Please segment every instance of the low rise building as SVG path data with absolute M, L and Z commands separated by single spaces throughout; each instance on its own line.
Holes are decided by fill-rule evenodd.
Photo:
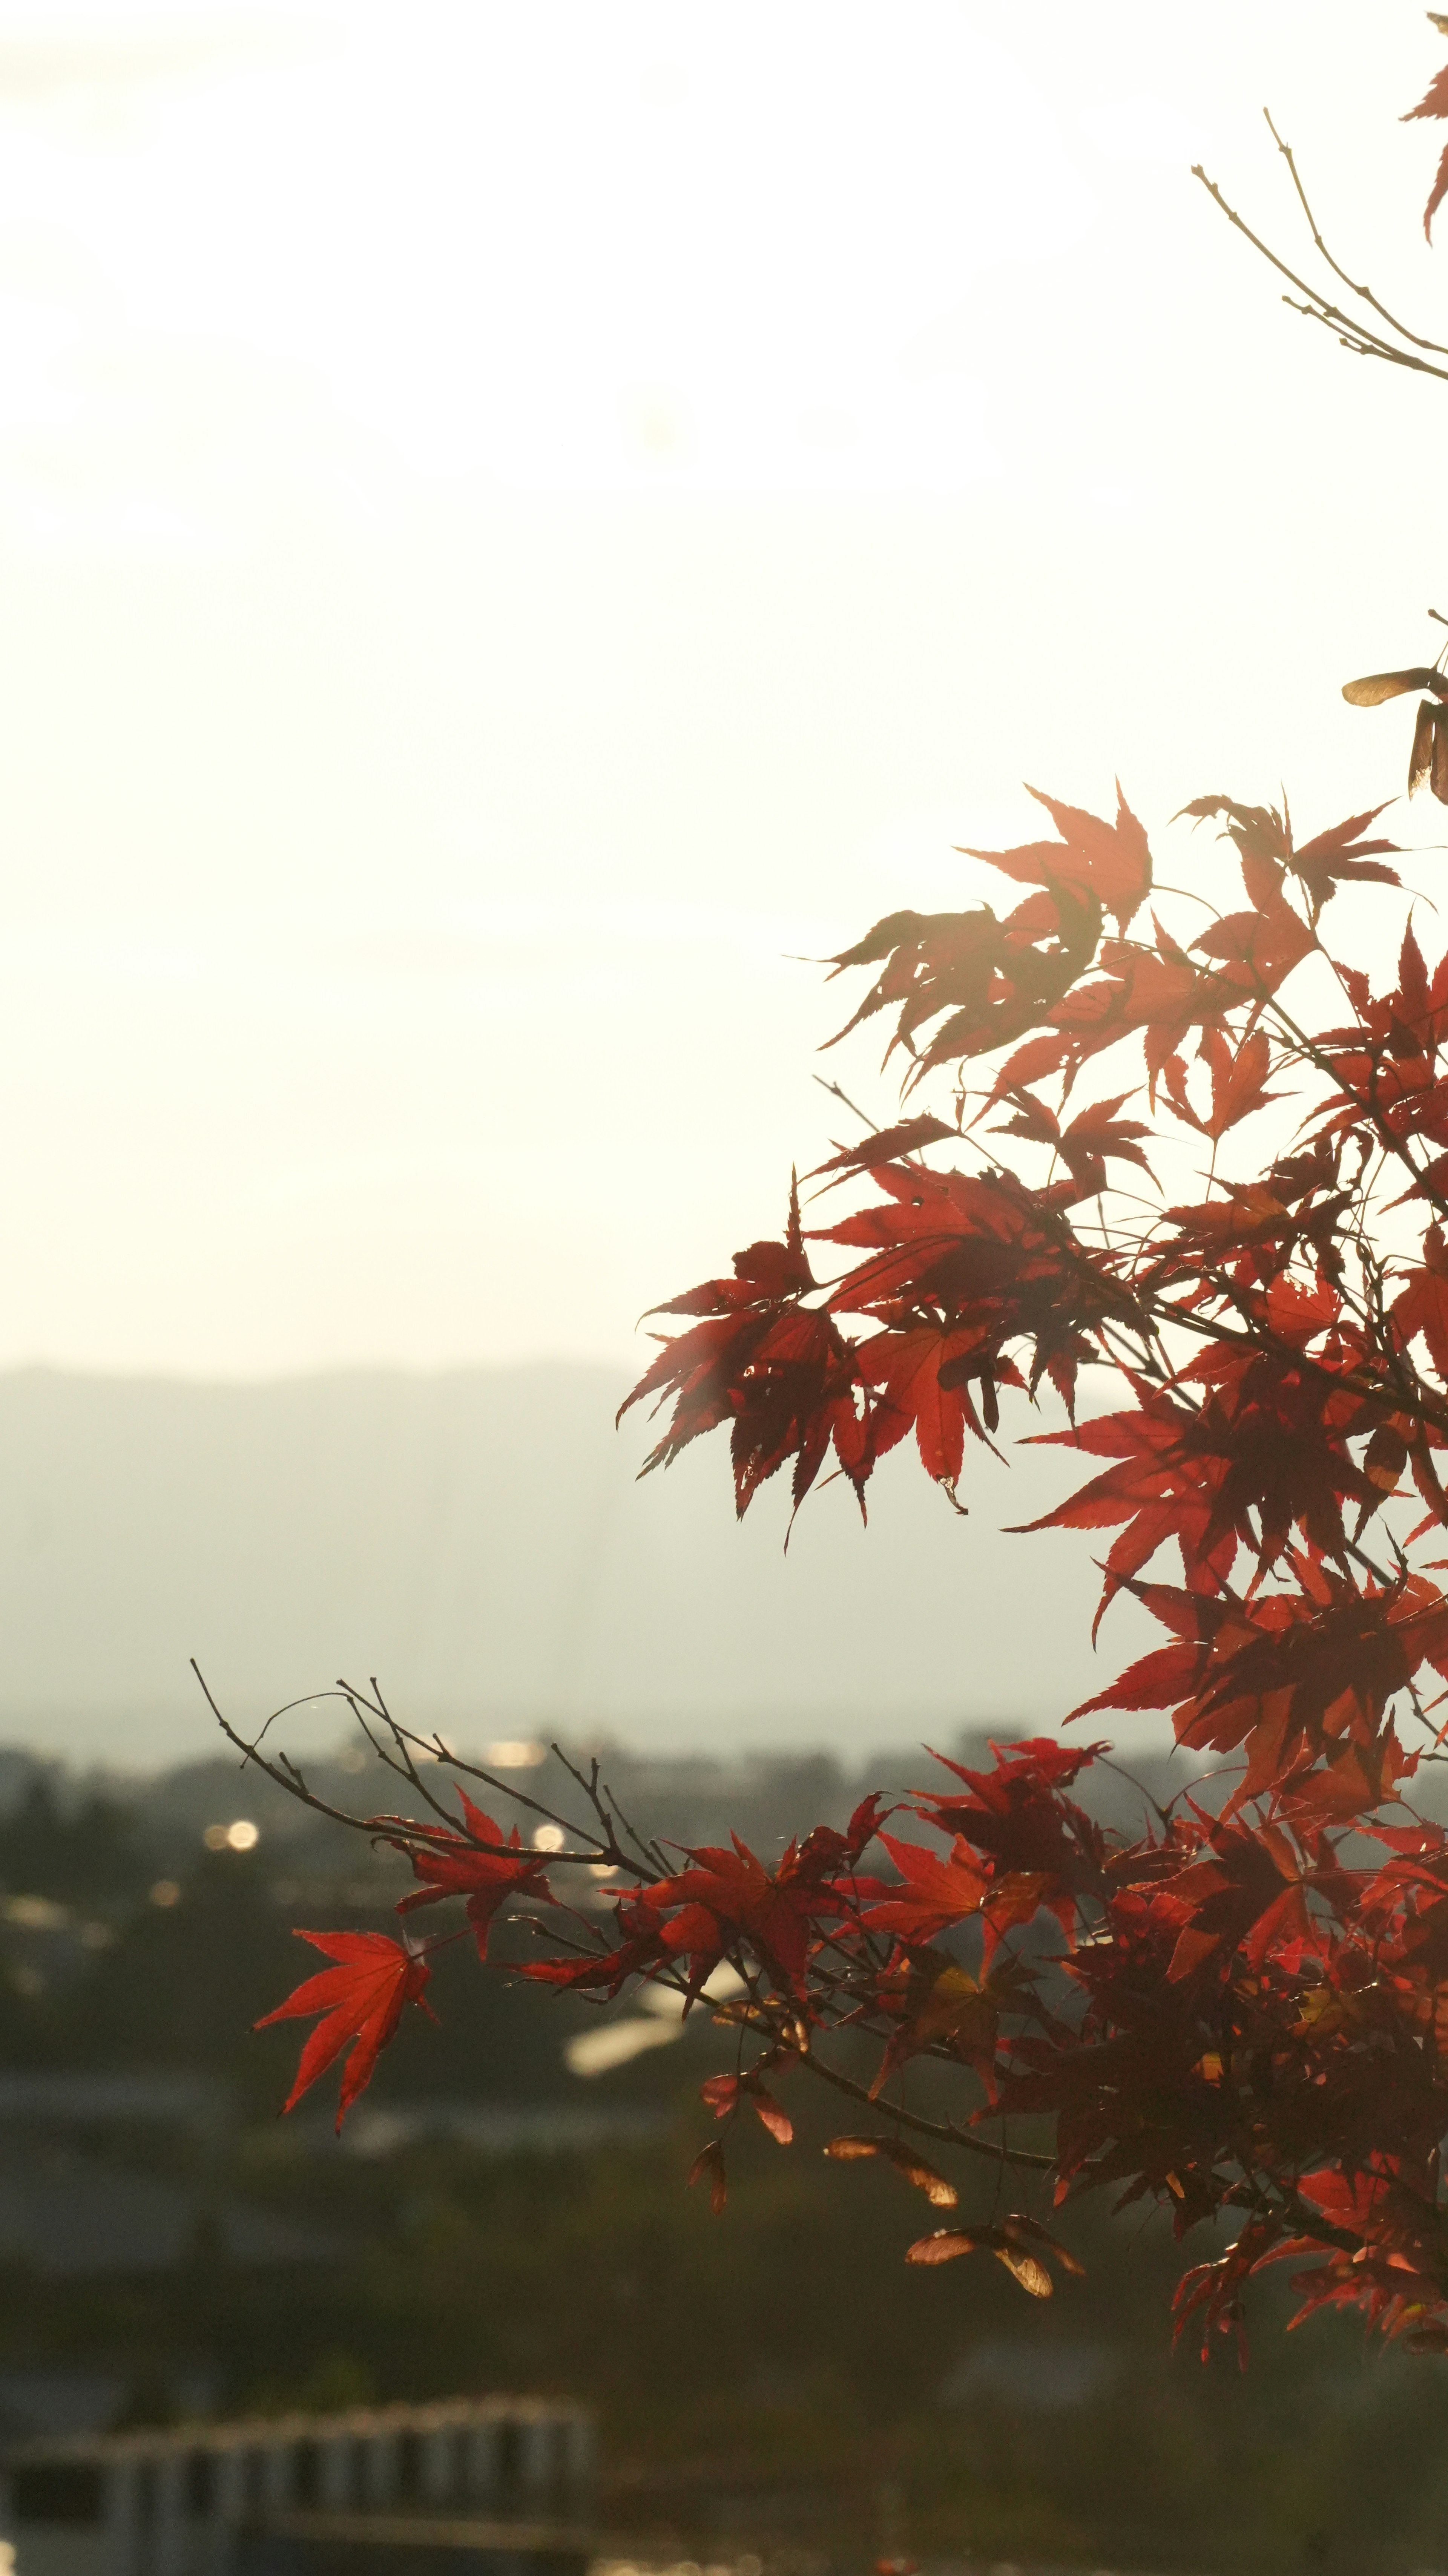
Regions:
M 340 2576 L 343 2569 L 371 2576 L 582 2576 L 589 2554 L 594 2425 L 587 2409 L 566 2402 L 501 2396 L 88 2437 L 56 2437 L 17 2446 L 5 2462 L 7 2517 L 17 2576 Z

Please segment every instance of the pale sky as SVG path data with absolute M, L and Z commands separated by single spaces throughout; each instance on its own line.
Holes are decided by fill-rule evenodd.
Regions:
M 1285 246 L 1304 248 L 1259 108 L 1270 101 L 1348 258 L 1448 338 L 1448 249 L 1427 251 L 1417 221 L 1440 137 L 1398 122 L 1443 55 L 1419 8 L 1311 0 L 991 8 L 944 0 L 349 0 L 345 8 L 74 9 L 51 0 L 0 14 L 0 1184 L 7 1249 L 0 1360 L 241 1377 L 371 1360 L 421 1366 L 542 1355 L 629 1358 L 637 1313 L 779 1222 L 789 1171 L 842 1131 L 811 1081 L 814 1047 L 846 1014 L 807 965 L 901 903 L 941 907 L 977 891 L 952 844 L 1035 837 L 1023 777 L 1102 810 L 1117 770 L 1178 878 L 1194 861 L 1164 819 L 1192 794 L 1290 795 L 1314 828 L 1400 785 L 1408 720 L 1344 708 L 1341 680 L 1425 652 L 1429 602 L 1448 608 L 1436 492 L 1448 393 L 1361 365 L 1293 315 L 1187 174 L 1198 157 Z M 820 1067 L 868 1087 L 873 1045 Z

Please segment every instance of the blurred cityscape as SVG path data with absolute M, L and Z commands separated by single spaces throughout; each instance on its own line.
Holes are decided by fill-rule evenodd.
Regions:
M 683 2180 L 711 2124 L 696 2088 L 728 2053 L 723 2031 L 544 1994 L 480 1967 L 464 1942 L 437 1956 L 437 2027 L 413 2015 L 339 2141 L 326 2081 L 283 2121 L 299 2029 L 251 2027 L 307 1970 L 293 1926 L 381 1925 L 403 1884 L 402 1865 L 220 1758 L 121 1783 L 9 1752 L 0 1773 L 0 2439 L 356 2407 L 508 2389 L 583 2400 L 599 2411 L 602 2526 L 618 2564 L 866 2568 L 878 2560 L 1161 2569 L 1428 2569 L 1448 2558 L 1442 2381 L 1429 2365 L 1365 2353 L 1351 2328 L 1281 2336 L 1291 2287 L 1263 2296 L 1245 2376 L 1225 2347 L 1204 2370 L 1193 2348 L 1170 2358 L 1171 2241 L 1137 2214 L 1068 2213 L 1063 2227 L 1089 2274 L 1037 2305 L 993 2265 L 907 2271 L 900 2257 L 923 2226 L 915 2198 L 881 2168 L 827 2167 L 819 2151 L 841 2120 L 794 2084 L 795 2147 L 742 2137 L 722 2219 Z M 640 1827 L 696 1844 L 737 1828 L 765 1853 L 798 1828 L 844 1815 L 863 1782 L 826 1758 L 664 1762 L 612 1754 L 608 1777 Z M 321 1794 L 346 1806 L 397 1805 L 396 1785 L 364 1777 L 350 1747 L 308 1774 Z M 505 1745 L 520 1784 L 547 1795 L 540 1746 Z M 920 1776 L 919 1756 L 871 1766 L 872 1782 Z M 1110 1802 L 1127 1815 L 1136 1792 L 1103 1774 Z

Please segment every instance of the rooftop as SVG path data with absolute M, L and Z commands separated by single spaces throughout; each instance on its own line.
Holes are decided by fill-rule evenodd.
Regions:
M 499 2394 L 480 2397 L 461 2397 L 427 2403 L 357 2408 L 329 2415 L 297 2413 L 227 2422 L 201 2421 L 164 2428 L 147 2428 L 100 2435 L 54 2435 L 16 2445 L 7 2454 L 7 2465 L 30 2465 L 48 2461 L 97 2463 L 166 2457 L 202 2450 L 213 2451 L 274 2447 L 291 2442 L 325 2443 L 336 2439 L 377 2440 L 395 2433 L 421 2434 L 498 2421 L 529 2422 L 576 2420 L 590 2411 L 576 2400 Z

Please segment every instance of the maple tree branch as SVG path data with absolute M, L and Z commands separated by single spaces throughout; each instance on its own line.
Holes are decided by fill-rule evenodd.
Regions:
M 621 1819 L 644 1858 L 635 1861 L 620 1845 L 609 1808 L 596 1796 L 555 1742 L 550 1748 L 593 1804 L 601 1830 L 598 1835 L 507 1781 L 458 1755 L 438 1734 L 427 1740 L 390 1715 L 374 1675 L 370 1680 L 377 1700 L 371 1704 L 351 1685 L 338 1686 L 355 1708 L 359 1701 L 385 1722 L 403 1758 L 395 1762 L 367 1731 L 379 1759 L 407 1780 L 440 1819 L 438 1831 L 451 1843 L 460 1838 L 485 1851 L 494 1847 L 481 1840 L 431 1793 L 413 1758 L 413 1747 L 446 1768 L 476 1780 L 575 1839 L 582 1837 L 594 1846 L 589 1851 L 542 1850 L 539 1855 L 548 1867 L 574 1865 L 625 1869 L 637 1878 L 648 1878 L 668 1868 L 663 1853 L 643 1843 L 625 1819 Z M 434 1830 L 414 1820 L 399 1820 L 409 1837 L 425 1842 Z
M 1413 1159 L 1405 1139 L 1401 1139 L 1389 1125 L 1374 1088 L 1366 1099 L 1345 1081 L 1333 1062 L 1299 1025 L 1282 1001 L 1279 991 L 1263 995 L 1263 1009 L 1290 1038 L 1294 1051 L 1370 1120 L 1381 1148 L 1402 1162 L 1417 1189 L 1442 1216 L 1448 1217 L 1448 1198 L 1431 1185 Z M 1314 950 L 1332 966 L 1337 967 L 1314 929 Z
M 1354 353 L 1374 357 L 1408 370 L 1448 382 L 1448 369 L 1438 367 L 1412 349 L 1399 349 L 1337 307 L 1282 260 L 1234 209 L 1200 164 L 1193 165 L 1191 173 L 1203 186 L 1220 211 L 1264 259 L 1308 300 L 1306 307 L 1293 307 L 1335 330 L 1344 345 Z M 1436 345 L 1425 341 L 1421 346 L 1432 347 Z
M 1293 2185 L 1274 2175 L 1263 2176 L 1259 2184 L 1250 2174 L 1246 2181 L 1223 2192 L 1223 2205 L 1243 2208 L 1272 2221 L 1286 2221 L 1295 2232 L 1331 2247 L 1355 2253 L 1362 2241 L 1350 2231 L 1329 2220 L 1310 2203 L 1302 2199 Z
M 1350 1372 L 1333 1369 L 1293 1343 L 1286 1341 L 1264 1324 L 1235 1331 L 1220 1318 L 1196 1314 L 1148 1291 L 1147 1295 L 1161 1319 L 1198 1335 L 1202 1339 L 1252 1351 L 1270 1351 L 1293 1368 L 1300 1368 L 1338 1389 L 1390 1405 L 1391 1401 L 1382 1388 L 1360 1380 Z M 1424 1390 L 1404 1402 L 1403 1407 L 1448 1433 L 1448 1399 L 1437 1399 Z M 1224 1277 L 1210 1282 L 1215 1292 L 1227 1300 L 1232 1286 Z M 1170 1371 L 1167 1383 L 1175 1384 L 1180 1372 Z M 1414 1387 L 1422 1388 L 1415 1374 Z
M 1369 358 L 1390 356 L 1392 352 L 1374 344 L 1373 340 L 1347 326 L 1330 310 L 1284 295 L 1281 300 L 1293 312 L 1328 329 L 1347 353 Z M 1441 370 L 1422 368 L 1422 372 L 1441 374 Z M 1404 358 L 1399 363 L 1413 365 L 1414 361 Z
M 190 1664 L 214 1717 L 224 1735 L 242 1755 L 243 1763 L 253 1764 L 289 1795 L 328 1819 L 353 1829 L 366 1831 L 370 1822 L 335 1806 L 308 1788 L 293 1765 L 282 1767 L 260 1752 L 260 1739 L 250 1743 L 227 1720 L 214 1697 L 194 1656 Z M 287 1705 L 294 1707 L 305 1703 L 294 1702 Z
M 995 2144 L 945 2123 L 932 2121 L 910 2111 L 895 2101 L 874 2094 L 818 2057 L 812 2047 L 797 2050 L 800 2063 L 834 2089 L 883 2116 L 891 2118 L 938 2145 L 956 2148 L 999 2166 L 1018 2165 L 1033 2171 L 1048 2172 L 1056 2170 L 1056 2157 Z
M 254 1765 L 295 1800 L 316 1813 L 403 1854 L 454 1847 L 460 1842 L 486 1854 L 501 1848 L 478 1837 L 433 1798 L 410 1759 L 393 1760 L 363 1724 L 378 1760 L 413 1785 L 440 1821 L 434 1825 L 414 1818 L 361 1815 L 338 1807 L 315 1792 L 285 1753 L 275 1761 L 260 1751 L 260 1739 L 248 1740 L 226 1720 L 194 1657 L 190 1663 L 217 1724 L 246 1762 Z M 457 1760 L 440 1741 L 437 1757 L 525 1805 L 567 1834 L 583 1834 L 593 1847 L 582 1851 L 536 1849 L 528 1856 L 547 1869 L 570 1866 L 624 1870 L 645 1881 L 659 1874 L 652 1864 L 638 1862 L 618 1845 L 617 1840 L 597 1837 L 491 1775 Z M 381 1702 L 375 1707 L 344 1683 L 336 1693 L 310 1694 L 273 1714 L 279 1716 L 313 1698 L 339 1696 L 355 1708 L 359 1699 L 377 1715 Z M 408 1731 L 389 1715 L 385 1721 L 398 1737 L 408 1737 Z M 420 1746 L 425 1740 L 413 1735 L 409 1740 Z
M 1164 1829 L 1169 1826 L 1168 1812 L 1144 1786 L 1122 1766 L 1107 1756 L 1098 1754 L 1096 1758 L 1100 1767 L 1113 1773 L 1127 1783 L 1142 1798 L 1144 1806 L 1151 1807 Z M 1187 1793 L 1183 1790 L 1176 1793 L 1177 1798 Z
M 376 1676 L 372 1676 L 373 1703 L 363 1702 L 388 1730 L 395 1750 L 391 1755 L 374 1740 L 374 1748 L 383 1764 L 406 1782 L 433 1812 L 443 1830 L 453 1829 L 454 1821 L 420 1776 L 412 1750 L 413 1744 L 428 1751 L 431 1758 L 438 1758 L 421 1738 L 413 1736 L 393 1718 L 384 1701 Z M 363 1695 L 354 1687 L 339 1679 L 339 1685 L 356 1711 Z
M 640 1835 L 621 1807 L 610 1785 L 605 1783 L 600 1794 L 600 1764 L 595 1757 L 591 1762 L 590 1778 L 586 1780 L 555 1740 L 551 1749 L 562 1765 L 576 1781 L 594 1808 L 611 1848 L 617 1848 L 616 1817 L 648 1867 L 666 1871 L 666 1856 L 659 1844 Z
M 816 1074 L 812 1077 L 818 1085 L 848 1109 L 870 1133 L 878 1135 L 883 1132 L 879 1125 L 846 1094 L 838 1083 Z
M 1414 346 L 1448 358 L 1448 347 L 1417 334 L 1395 317 L 1366 284 L 1353 280 L 1334 257 L 1319 229 L 1298 170 L 1293 150 L 1280 136 L 1269 110 L 1264 107 L 1263 116 L 1279 152 L 1286 162 L 1291 179 L 1315 246 L 1324 261 L 1355 296 L 1370 306 L 1391 329 Z

